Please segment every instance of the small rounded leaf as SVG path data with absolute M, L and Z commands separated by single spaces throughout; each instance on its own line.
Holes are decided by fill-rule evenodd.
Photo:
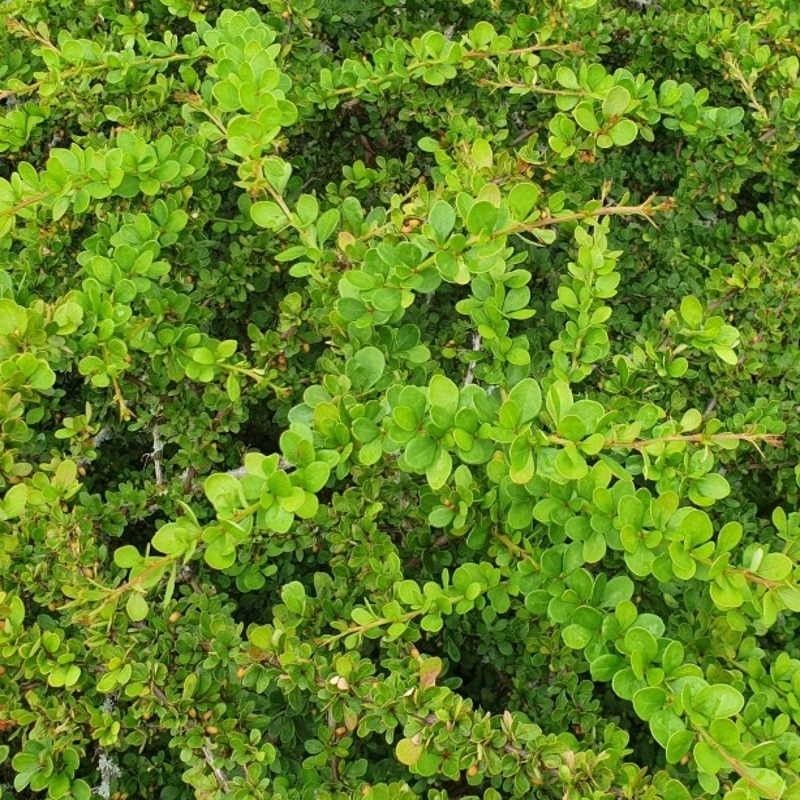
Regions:
M 395 750 L 396 756 L 399 762 L 407 766 L 412 766 L 416 764 L 423 752 L 423 748 L 421 744 L 415 743 L 412 739 L 404 738 L 397 743 Z
M 130 619 L 134 622 L 139 622 L 146 618 L 149 610 L 149 607 L 145 597 L 137 592 L 131 592 L 128 597 L 126 604 L 126 611 Z
M 638 132 L 637 126 L 633 121 L 626 119 L 622 119 L 611 128 L 610 135 L 613 142 L 616 146 L 625 146 L 630 144 L 636 139 Z
M 373 346 L 368 346 L 356 352 L 354 356 L 347 363 L 346 372 L 354 388 L 363 391 L 369 389 L 378 382 L 383 375 L 385 367 L 385 358 L 382 352 Z

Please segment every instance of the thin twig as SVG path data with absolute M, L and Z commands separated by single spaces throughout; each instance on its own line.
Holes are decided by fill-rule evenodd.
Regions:
M 205 740 L 202 751 L 205 761 L 213 773 L 219 785 L 226 793 L 229 792 L 230 787 L 225 773 L 217 766 L 214 760 L 209 740 Z
M 162 456 L 163 452 L 163 443 L 157 423 L 153 428 L 153 449 L 150 455 L 154 464 L 156 486 L 160 487 L 164 485 L 164 480 Z
M 472 384 L 474 377 L 474 372 L 477 362 L 473 360 L 469 362 L 467 372 L 464 381 L 464 387 Z M 474 333 L 472 337 L 472 351 L 477 352 L 481 349 L 482 339 L 479 333 Z

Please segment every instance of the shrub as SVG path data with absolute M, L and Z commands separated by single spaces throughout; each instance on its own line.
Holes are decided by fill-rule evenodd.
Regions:
M 500 798 L 800 799 L 800 516 L 798 512 L 799 259 L 798 158 L 800 8 L 791 0 L 640 1 L 262 0 L 259 6 L 186 0 L 5 1 L 0 75 L 0 798 L 273 798 L 289 800 Z

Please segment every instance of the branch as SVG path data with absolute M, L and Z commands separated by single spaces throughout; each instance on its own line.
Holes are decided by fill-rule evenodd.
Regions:
M 153 449 L 150 455 L 153 462 L 155 473 L 155 479 L 157 487 L 162 487 L 164 483 L 163 464 L 162 460 L 163 446 L 163 442 L 161 438 L 158 425 L 154 425 L 152 434 L 153 438 Z
M 705 445 L 729 441 L 745 441 L 757 446 L 756 442 L 762 442 L 777 447 L 782 445 L 783 441 L 781 435 L 764 433 L 727 433 L 707 434 L 702 433 L 690 434 L 678 434 L 652 438 L 626 441 L 622 440 L 609 439 L 604 442 L 603 449 L 630 449 L 642 451 L 652 446 L 677 442 L 695 443 Z M 573 441 L 556 435 L 552 435 L 547 438 L 553 444 L 564 445 L 577 444 Z
M 473 360 L 469 362 L 467 372 L 464 381 L 464 387 L 472 384 L 474 377 L 474 371 L 477 362 Z M 477 352 L 481 349 L 482 339 L 479 333 L 474 333 L 472 337 L 472 351 Z
M 230 790 L 229 784 L 225 774 L 215 763 L 211 749 L 210 742 L 206 739 L 202 749 L 204 759 L 214 775 L 217 782 L 224 792 L 228 793 Z
M 603 206 L 593 209 L 572 212 L 559 216 L 543 216 L 531 222 L 517 224 L 496 233 L 495 236 L 518 233 L 586 219 L 610 216 L 638 216 L 642 217 L 655 226 L 651 216 L 659 212 L 670 210 L 675 206 L 674 198 L 667 198 L 656 205 L 653 202 L 655 195 L 651 195 L 642 203 L 638 205 L 621 205 Z

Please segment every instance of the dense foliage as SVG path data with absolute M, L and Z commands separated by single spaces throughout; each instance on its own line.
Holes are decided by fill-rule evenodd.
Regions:
M 274 798 L 281 800 L 503 798 L 799 800 L 800 796 L 800 517 L 798 502 L 800 346 L 800 7 L 795 0 L 260 0 L 11 0 L 4 0 L 0 50 L 0 798 Z

